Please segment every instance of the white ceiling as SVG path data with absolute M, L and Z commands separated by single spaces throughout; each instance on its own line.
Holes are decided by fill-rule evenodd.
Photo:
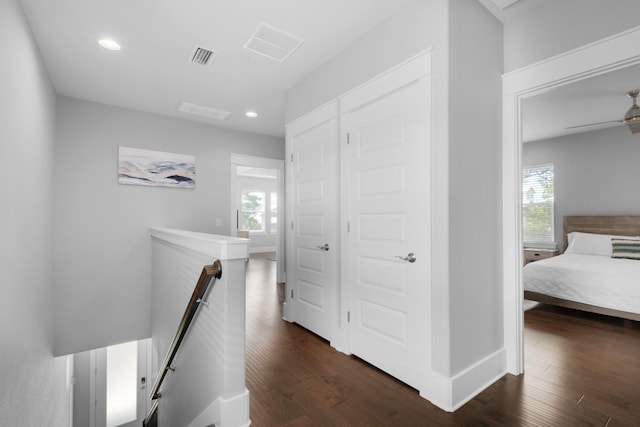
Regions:
M 288 89 L 361 36 L 402 8 L 408 0 L 190 0 L 21 0 L 44 59 L 56 92 L 62 95 L 127 108 L 197 121 L 222 127 L 281 137 L 284 133 L 284 94 Z M 610 75 L 587 80 L 527 100 L 524 105 L 524 137 L 527 141 L 557 136 L 567 133 L 564 128 L 572 125 L 621 118 L 630 104 L 624 93 L 630 89 L 640 87 L 637 70 L 626 70 Z M 282 63 L 242 48 L 246 41 L 262 22 L 304 39 L 302 45 Z M 504 23 L 548 0 L 478 0 Z M 181 102 L 232 112 L 224 122 L 175 110 Z M 214 50 L 217 54 L 209 67 L 192 64 L 189 59 L 196 45 Z M 108 51 L 98 46 L 97 40 L 109 37 L 123 45 L 120 52 Z M 259 115 L 255 120 L 245 117 L 246 110 L 255 110 Z M 588 131 L 593 128 L 582 128 L 573 132 Z
M 626 92 L 632 89 L 640 88 L 640 66 L 634 66 L 611 72 L 570 84 L 537 96 L 524 100 L 522 109 L 523 117 L 523 141 L 528 142 L 601 129 L 621 125 L 615 123 L 571 129 L 565 129 L 568 127 L 593 123 L 623 119 L 625 113 L 632 104 L 631 99 L 626 96 Z
M 286 90 L 368 31 L 403 7 L 409 0 L 163 0 L 21 0 L 27 17 L 40 48 L 56 92 L 62 95 L 148 112 L 194 120 L 228 128 L 275 136 L 284 136 L 284 95 Z M 274 61 L 242 47 L 260 23 L 265 23 L 303 39 L 303 44 L 284 62 Z M 180 101 L 231 112 L 232 116 L 223 122 L 175 111 Z M 189 59 L 196 45 L 214 50 L 218 53 L 209 67 L 189 63 Z M 112 38 L 121 44 L 122 50 L 117 52 L 108 51 L 98 46 L 97 41 L 102 38 Z M 250 109 L 260 114 L 256 119 L 249 119 L 243 114 Z
M 584 80 L 523 100 L 523 142 L 529 142 L 602 129 L 622 125 L 614 123 L 570 129 L 568 127 L 592 123 L 616 120 L 620 120 L 631 105 L 631 100 L 625 96 L 630 89 L 640 88 L 640 67 L 633 67 Z M 526 13 L 550 0 L 478 0 L 503 23 Z

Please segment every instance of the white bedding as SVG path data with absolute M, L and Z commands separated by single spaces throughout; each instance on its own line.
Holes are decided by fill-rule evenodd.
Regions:
M 558 256 L 530 263 L 524 267 L 523 278 L 524 289 L 555 297 L 612 309 L 635 313 L 640 313 L 640 260 L 616 259 L 607 256 L 579 254 L 564 254 Z

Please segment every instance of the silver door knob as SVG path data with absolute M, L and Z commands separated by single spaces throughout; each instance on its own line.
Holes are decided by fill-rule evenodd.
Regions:
M 397 256 L 399 259 L 413 263 L 416 261 L 416 258 L 414 253 L 410 253 L 405 257 L 401 256 Z
M 325 251 L 329 251 L 330 247 L 329 248 L 329 244 L 325 244 L 321 246 L 319 246 L 321 245 L 317 246 L 317 248 Z

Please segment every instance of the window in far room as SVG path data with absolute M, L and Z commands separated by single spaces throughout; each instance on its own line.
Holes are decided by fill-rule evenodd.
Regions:
M 235 222 L 236 231 L 244 237 L 257 237 L 253 240 L 254 248 L 275 248 L 275 236 L 277 236 L 277 210 L 278 198 L 277 189 L 278 185 L 277 170 L 271 169 L 236 165 L 232 190 L 236 195 L 233 199 Z
M 554 243 L 554 171 L 553 164 L 548 164 L 523 168 L 522 179 L 522 189 L 523 203 L 522 207 L 523 217 L 522 231 L 523 229 L 523 241 L 526 246 Z
M 248 190 L 243 190 L 241 195 L 242 223 L 242 229 L 247 230 L 250 232 L 265 232 L 265 219 L 266 197 L 265 192 Z
M 271 192 L 270 195 L 270 230 L 272 234 L 276 234 L 277 232 L 277 193 L 275 192 Z

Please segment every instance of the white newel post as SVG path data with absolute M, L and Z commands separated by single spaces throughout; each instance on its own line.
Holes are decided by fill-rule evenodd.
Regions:
M 154 369 L 155 373 L 166 354 L 203 267 L 220 259 L 222 266 L 222 278 L 213 281 L 205 297 L 206 303 L 201 305 L 177 354 L 172 367 L 175 371 L 169 372 L 160 390 L 158 420 L 161 427 L 179 426 L 206 427 L 214 424 L 218 427 L 250 426 L 249 411 L 249 393 L 245 385 L 245 262 L 248 255 L 248 239 L 161 228 L 152 228 L 152 292 L 151 331 L 153 346 Z

